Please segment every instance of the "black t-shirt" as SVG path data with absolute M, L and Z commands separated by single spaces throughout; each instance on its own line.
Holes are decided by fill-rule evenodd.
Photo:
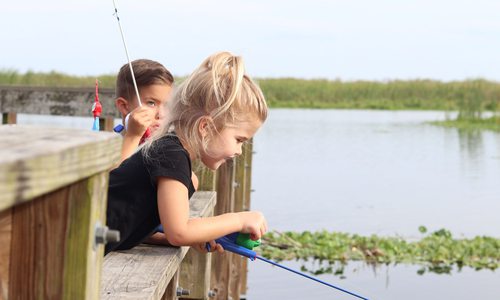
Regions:
M 189 199 L 195 191 L 191 178 L 191 163 L 188 152 L 184 149 L 177 136 L 169 135 L 155 141 L 146 157 L 142 150 L 135 153 L 117 168 L 111 171 L 109 181 L 107 215 L 107 226 L 111 229 L 120 230 L 121 241 L 117 243 L 107 243 L 105 251 L 106 255 L 109 251 L 129 249 L 139 244 L 155 230 L 160 223 L 157 200 L 157 177 L 168 177 L 179 181 L 188 187 Z

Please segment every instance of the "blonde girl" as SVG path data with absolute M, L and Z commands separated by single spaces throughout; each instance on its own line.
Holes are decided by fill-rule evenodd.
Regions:
M 210 169 L 215 170 L 226 161 L 242 154 L 242 144 L 253 136 L 267 118 L 268 110 L 263 94 L 257 85 L 246 75 L 242 59 L 227 52 L 210 55 L 176 90 L 168 114 L 168 120 L 142 148 L 110 173 L 110 183 L 108 193 L 107 223 L 110 228 L 119 230 L 121 234 L 121 242 L 106 245 L 106 253 L 113 250 L 132 248 L 149 236 L 159 224 L 163 225 L 165 236 L 169 244 L 180 246 L 191 245 L 204 252 L 205 242 L 210 242 L 212 249 L 222 250 L 222 246 L 214 244 L 215 239 L 233 232 L 250 233 L 253 239 L 259 239 L 267 230 L 266 220 L 262 214 L 255 211 L 232 213 L 206 218 L 189 219 L 189 199 L 195 191 L 191 175 L 192 161 L 199 160 Z

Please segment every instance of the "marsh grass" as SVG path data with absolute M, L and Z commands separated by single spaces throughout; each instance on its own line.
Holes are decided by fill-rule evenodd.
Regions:
M 484 129 L 499 130 L 500 92 L 500 83 L 481 79 L 475 79 L 460 81 L 445 82 L 433 80 L 396 80 L 383 82 L 369 81 L 347 81 L 318 79 L 308 80 L 292 78 L 262 78 L 257 80 L 267 98 L 270 107 L 281 108 L 317 108 L 401 110 L 433 110 L 458 111 L 457 119 L 434 123 L 438 125 L 458 127 L 464 129 Z M 20 73 L 14 70 L 0 70 L 0 85 L 18 85 L 72 87 L 93 87 L 96 77 L 99 81 L 100 88 L 114 88 L 116 74 L 107 74 L 96 76 L 73 76 L 53 71 L 46 73 L 29 71 L 25 73 Z M 484 118 L 484 111 L 495 113 L 493 117 Z M 175 77 L 176 83 L 181 82 L 186 77 Z
M 95 80 L 98 79 L 100 87 L 114 88 L 116 76 L 112 75 L 86 76 L 73 76 L 54 71 L 48 73 L 29 71 L 25 73 L 20 73 L 15 70 L 0 70 L 0 85 L 13 85 L 36 86 L 72 87 L 93 87 L 95 84 Z

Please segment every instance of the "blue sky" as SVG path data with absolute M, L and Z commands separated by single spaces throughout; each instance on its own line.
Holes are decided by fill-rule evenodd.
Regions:
M 228 50 L 244 57 L 249 75 L 257 77 L 289 77 L 352 80 L 387 80 L 424 78 L 448 81 L 481 77 L 500 82 L 500 1 L 486 0 L 398 0 L 370 1 L 366 0 L 334 1 L 307 0 L 271 1 L 256 0 L 238 1 L 144 0 L 140 1 L 116 0 L 131 59 L 148 58 L 160 61 L 176 75 L 186 75 L 211 53 L 222 50 Z M 114 11 L 112 0 L 18 0 L 1 3 L 0 8 L 1 45 L 0 50 L 0 69 L 45 71 L 53 70 L 76 75 L 94 75 L 115 73 L 126 60 Z

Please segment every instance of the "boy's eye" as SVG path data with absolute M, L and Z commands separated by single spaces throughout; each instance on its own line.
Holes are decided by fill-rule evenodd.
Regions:
M 147 100 L 146 102 L 146 106 L 147 105 L 151 107 L 155 107 L 156 106 L 156 102 L 152 100 Z

